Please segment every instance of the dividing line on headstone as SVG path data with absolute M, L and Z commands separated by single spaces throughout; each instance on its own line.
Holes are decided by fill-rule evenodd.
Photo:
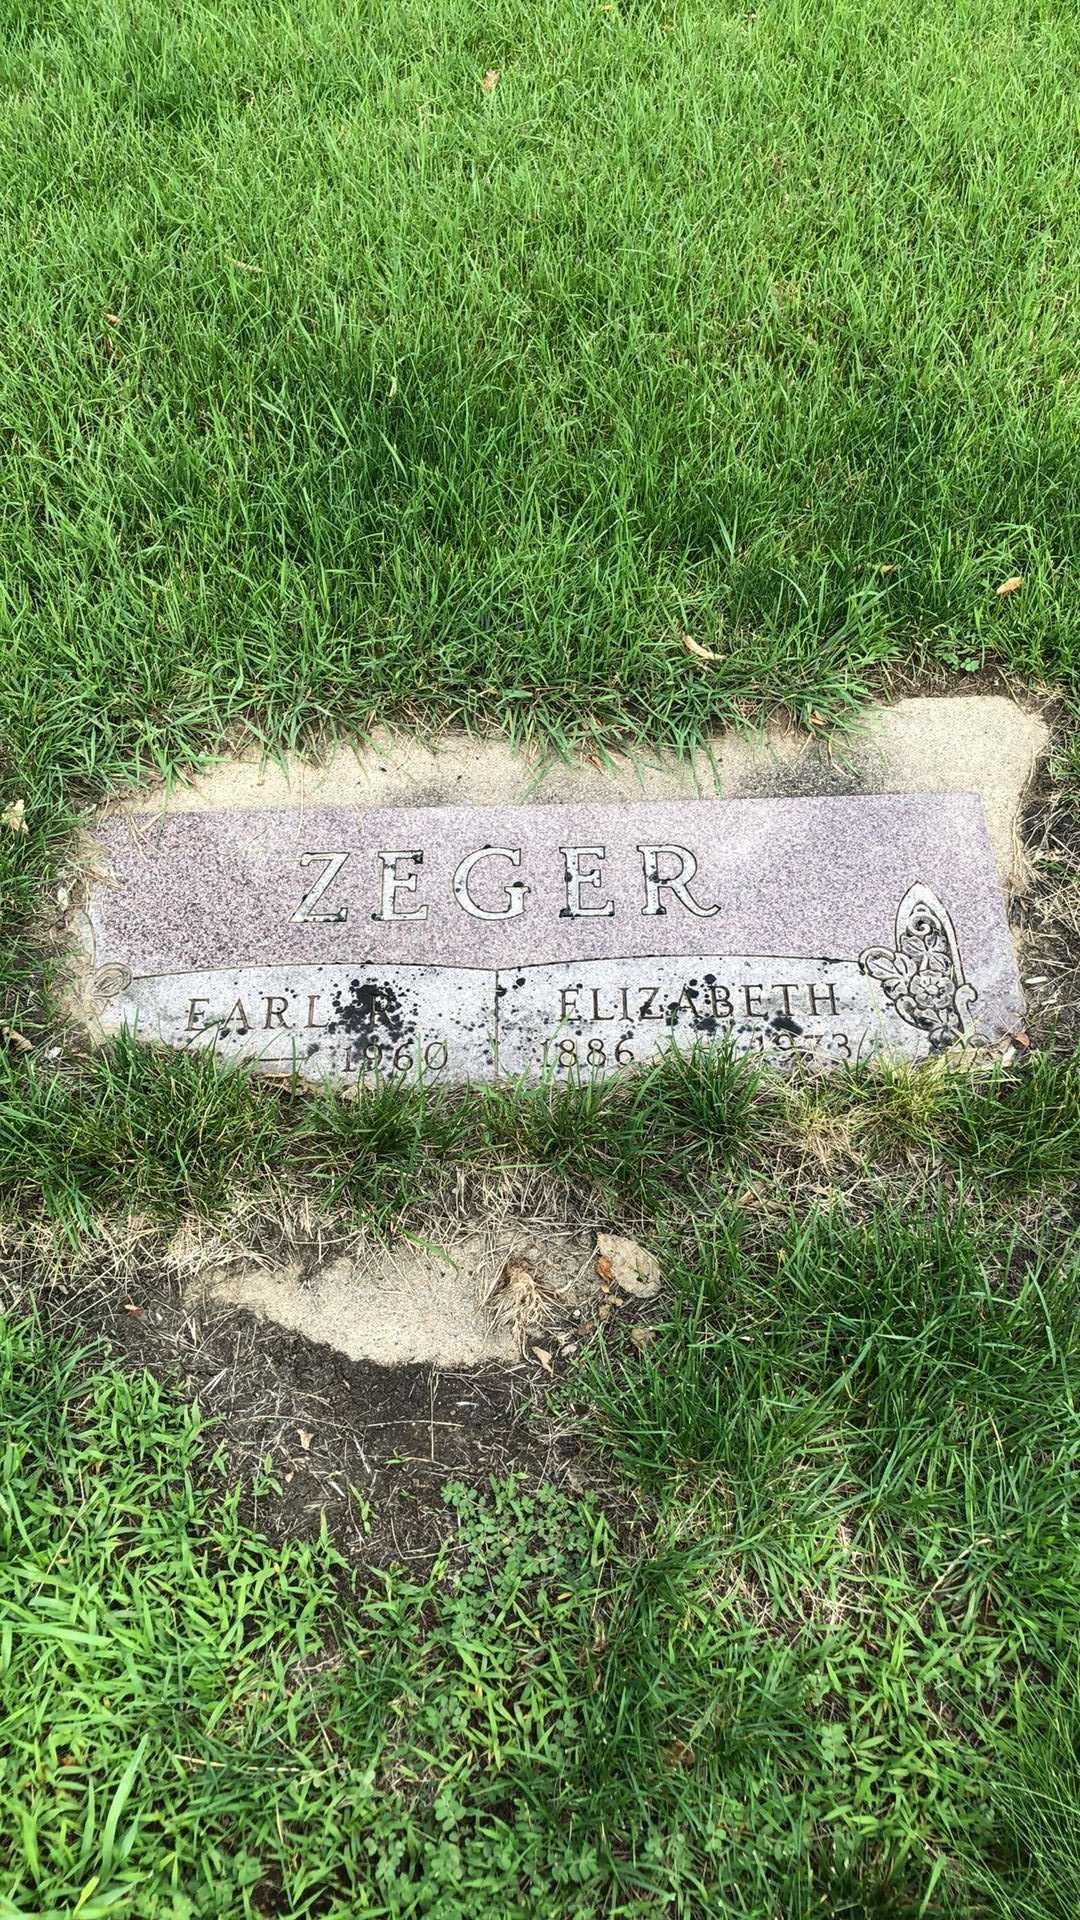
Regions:
M 221 1057 L 247 1060 L 264 1072 L 318 1079 L 571 1079 L 601 1075 L 652 1061 L 667 1048 L 724 1043 L 736 1054 L 755 1054 L 781 1065 L 796 1057 L 828 1064 L 852 1063 L 889 1050 L 935 1052 L 970 1033 L 977 990 L 966 981 L 950 916 L 927 888 L 917 886 L 899 906 L 893 946 L 868 949 L 860 957 L 697 954 L 638 956 L 625 960 L 535 961 L 507 969 L 356 965 L 199 971 L 119 979 L 106 1022 L 167 1045 L 212 1049 Z
M 886 1052 L 921 1058 L 961 1042 L 994 1045 L 1024 1019 L 1016 965 L 978 799 L 969 795 L 639 804 L 604 808 L 434 809 L 411 812 L 169 816 L 154 827 L 114 818 L 101 833 L 108 866 L 92 886 L 82 930 L 87 962 L 81 995 L 104 1034 L 131 1027 L 145 1040 L 249 1061 L 263 1071 L 333 1081 L 416 1077 L 436 1081 L 593 1077 L 647 1063 L 667 1048 L 719 1044 L 781 1064 L 797 1058 L 834 1066 Z

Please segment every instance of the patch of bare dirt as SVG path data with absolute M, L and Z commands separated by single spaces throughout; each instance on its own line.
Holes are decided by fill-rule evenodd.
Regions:
M 302 1201 L 281 1215 L 271 1233 L 263 1216 L 254 1235 L 244 1208 L 218 1223 L 190 1219 L 171 1241 L 166 1254 L 182 1279 L 184 1300 L 196 1307 L 237 1306 L 331 1347 L 347 1358 L 390 1366 L 426 1362 L 449 1368 L 514 1363 L 526 1350 L 531 1337 L 568 1324 L 577 1308 L 586 1310 L 597 1285 L 592 1266 L 595 1232 L 558 1206 L 539 1216 L 508 1203 L 505 1186 L 501 1200 L 477 1215 L 422 1222 L 422 1229 L 388 1239 L 335 1225 Z
M 191 1267 L 200 1249 L 218 1257 L 229 1228 L 189 1228 L 179 1237 L 188 1263 L 177 1259 L 177 1240 L 150 1223 L 102 1224 L 75 1247 L 44 1226 L 27 1228 L 0 1241 L 0 1311 L 22 1312 L 35 1305 L 49 1331 L 105 1348 L 120 1366 L 151 1372 L 198 1406 L 207 1424 L 207 1450 L 222 1449 L 229 1478 L 252 1486 L 251 1515 L 271 1535 L 311 1535 L 324 1513 L 339 1546 L 361 1564 L 425 1563 L 451 1527 L 441 1488 L 452 1479 L 479 1482 L 516 1472 L 528 1482 L 604 1489 L 579 1437 L 549 1404 L 546 1392 L 584 1338 L 615 1316 L 640 1319 L 640 1303 L 609 1285 L 596 1269 L 596 1244 L 574 1291 L 554 1298 L 543 1233 L 528 1236 L 519 1220 L 514 1255 L 488 1276 L 488 1311 L 506 1317 L 507 1353 L 496 1363 L 461 1367 L 430 1360 L 388 1364 L 348 1355 L 240 1304 L 191 1292 Z M 491 1237 L 476 1227 L 476 1244 L 489 1247 Z

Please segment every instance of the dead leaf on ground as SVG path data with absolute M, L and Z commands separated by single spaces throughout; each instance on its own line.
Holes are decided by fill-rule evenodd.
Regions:
M 526 1287 L 531 1287 L 535 1284 L 533 1272 L 530 1267 L 518 1261 L 508 1258 L 499 1284 L 504 1285 L 512 1290 L 516 1290 Z
M 32 1044 L 27 1037 L 17 1030 L 6 1025 L 0 1027 L 0 1039 L 6 1045 L 21 1053 L 32 1051 Z
M 20 798 L 11 803 L 0 815 L 0 822 L 16 834 L 26 834 L 28 830 L 25 820 L 25 802 Z
M 692 657 L 703 662 L 712 663 L 721 659 L 722 655 L 705 647 L 688 634 L 680 635 L 683 647 Z
M 482 88 L 485 94 L 490 94 L 499 83 L 501 75 L 499 70 L 489 69 L 484 75 L 482 82 Z
M 305 1452 L 309 1452 L 311 1447 L 314 1436 L 313 1431 L 298 1426 L 297 1435 L 301 1448 Z
M 897 570 L 897 563 L 883 563 L 878 566 L 879 575 L 889 575 L 893 573 Z
M 539 1362 L 543 1370 L 549 1375 L 553 1373 L 553 1356 L 551 1352 L 538 1346 L 533 1346 L 531 1350 L 534 1356 Z
M 597 1258 L 596 1269 L 599 1275 L 601 1261 L 610 1265 L 612 1282 L 623 1292 L 638 1298 L 653 1298 L 660 1290 L 660 1267 L 654 1256 L 631 1240 L 622 1236 L 599 1234 L 597 1238 Z
M 595 1269 L 598 1278 L 607 1285 L 615 1284 L 615 1273 L 610 1259 L 601 1256 L 596 1260 Z
M 547 1314 L 549 1297 L 532 1265 L 519 1256 L 511 1253 L 488 1296 L 497 1318 L 524 1326 Z
M 124 1311 L 132 1317 L 141 1318 L 145 1317 L 144 1309 L 139 1305 L 132 1303 L 124 1303 Z
M 629 1337 L 632 1343 L 640 1350 L 644 1350 L 653 1344 L 656 1339 L 656 1333 L 653 1328 L 642 1325 L 631 1328 Z
M 1010 595 L 1019 589 L 1023 583 L 1023 575 L 1017 574 L 1008 578 L 996 588 L 996 596 L 1003 597 Z

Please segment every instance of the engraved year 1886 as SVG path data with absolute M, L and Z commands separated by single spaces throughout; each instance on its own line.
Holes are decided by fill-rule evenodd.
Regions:
M 704 972 L 674 990 L 656 985 L 563 986 L 559 989 L 549 1032 L 538 1041 L 537 1065 L 558 1076 L 590 1074 L 627 1066 L 655 1054 L 666 1036 L 679 1045 L 725 1040 L 740 1053 L 780 1056 L 825 1054 L 839 1060 L 854 1058 L 856 1052 L 832 981 L 721 982 L 714 972 Z

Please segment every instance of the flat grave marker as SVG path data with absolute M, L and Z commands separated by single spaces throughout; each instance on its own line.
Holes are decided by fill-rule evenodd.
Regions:
M 113 814 L 93 830 L 98 850 L 81 925 L 90 1003 L 101 1032 L 133 1027 L 144 1040 L 245 1058 L 265 1072 L 345 1083 L 374 1076 L 447 1081 L 590 1076 L 642 1064 L 667 1047 L 721 1042 L 779 1063 L 801 1056 L 838 1064 L 880 1053 L 921 1058 L 958 1043 L 995 1045 L 1023 1023 L 1020 984 L 979 797 L 958 793 L 532 806 L 405 808 L 326 807 Z

